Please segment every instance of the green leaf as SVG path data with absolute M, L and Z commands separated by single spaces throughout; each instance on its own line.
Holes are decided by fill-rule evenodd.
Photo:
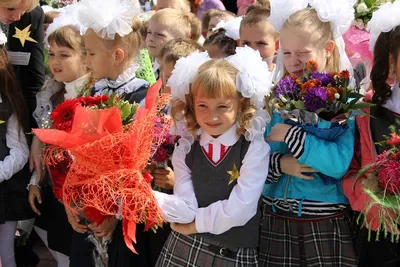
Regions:
M 375 104 L 363 102 L 361 103 L 359 103 L 349 106 L 349 109 L 361 109 L 371 107 L 375 105 Z
M 131 111 L 131 107 L 129 103 L 130 102 L 126 102 L 122 103 L 122 104 L 120 108 L 121 116 L 122 120 L 125 120 L 130 115 Z
M 299 109 L 304 110 L 305 108 L 304 101 L 299 100 L 297 101 L 292 101 L 292 103 L 296 109 Z
M 318 114 L 324 111 L 326 111 L 326 108 L 321 108 L 315 111 L 317 112 L 314 113 Z

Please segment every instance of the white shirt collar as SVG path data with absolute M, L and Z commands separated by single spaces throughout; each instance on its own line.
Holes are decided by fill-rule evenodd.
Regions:
M 76 98 L 82 91 L 83 86 L 85 85 L 88 79 L 90 74 L 87 74 L 73 81 L 68 83 L 64 81 L 66 93 L 64 95 L 65 99 L 69 99 Z
M 230 129 L 218 137 L 216 138 L 213 137 L 205 131 L 203 130 L 200 137 L 200 145 L 203 146 L 207 145 L 207 144 L 216 142 L 221 144 L 225 146 L 233 146 L 238 140 L 240 136 L 237 133 L 238 125 L 234 124 Z
M 397 81 L 394 82 L 394 86 L 392 89 L 392 94 L 390 98 L 383 106 L 393 112 L 400 114 L 400 91 L 399 82 Z

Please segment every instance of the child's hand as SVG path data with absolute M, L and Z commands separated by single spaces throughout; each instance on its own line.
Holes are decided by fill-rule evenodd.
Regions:
M 283 173 L 300 178 L 306 180 L 311 180 L 315 179 L 311 176 L 304 175 L 303 173 L 317 173 L 318 171 L 304 164 L 300 164 L 296 158 L 290 154 L 286 154 L 281 157 L 280 162 L 280 167 Z
M 72 213 L 71 211 L 66 208 L 65 209 L 66 213 L 68 218 L 68 220 L 74 230 L 75 231 L 82 234 L 87 232 L 87 226 L 79 223 L 81 221 L 80 217 L 76 214 Z
M 31 208 L 37 215 L 41 215 L 40 211 L 39 210 L 36 206 L 35 199 L 40 205 L 42 202 L 40 188 L 34 185 L 30 185 L 29 188 L 29 201 Z
M 284 139 L 288 131 L 292 126 L 292 125 L 278 123 L 274 126 L 273 127 L 269 135 L 267 136 L 266 141 L 269 142 L 284 142 Z
M 153 174 L 154 180 L 154 184 L 156 187 L 160 187 L 164 189 L 173 189 L 174 185 L 174 173 L 172 169 L 168 167 L 167 168 L 167 169 L 160 168 L 156 169 L 155 170 Z
M 197 234 L 198 232 L 195 226 L 195 221 L 191 222 L 193 223 L 186 224 L 172 223 L 170 224 L 172 229 L 177 232 L 181 234 L 186 235 Z
M 29 160 L 29 165 L 31 173 L 34 169 L 36 169 L 38 176 L 38 182 L 40 183 L 42 180 L 44 175 L 45 165 L 43 161 L 41 142 L 35 135 L 32 140 L 32 142 Z
M 109 217 L 106 217 L 101 225 L 90 224 L 88 227 L 91 229 L 96 237 L 101 237 L 110 238 L 112 235 L 116 227 L 118 220 L 113 216 Z

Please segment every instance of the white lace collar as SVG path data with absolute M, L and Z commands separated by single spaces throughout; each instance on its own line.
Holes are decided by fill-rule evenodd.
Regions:
M 64 94 L 64 98 L 66 99 L 70 99 L 75 98 L 81 93 L 83 88 L 86 84 L 90 74 L 87 74 L 73 81 L 68 83 L 64 81 L 66 93 Z
M 392 90 L 392 94 L 390 98 L 383 106 L 384 107 L 395 113 L 400 114 L 400 91 L 399 82 L 397 81 L 395 81 Z
M 147 81 L 136 78 L 136 72 L 139 66 L 135 64 L 136 65 L 132 65 L 121 74 L 117 78 L 116 80 L 112 80 L 104 78 L 95 83 L 95 95 L 103 95 L 107 93 L 111 94 L 115 92 L 120 96 L 123 94 L 127 94 L 131 93 L 144 86 L 148 85 Z

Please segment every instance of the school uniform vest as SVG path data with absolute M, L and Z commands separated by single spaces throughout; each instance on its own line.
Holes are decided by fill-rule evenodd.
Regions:
M 0 183 L 0 225 L 6 221 L 15 221 L 33 218 L 33 213 L 28 202 L 28 196 L 29 192 L 26 188 L 30 180 L 29 164 L 27 163 L 24 168 L 8 180 L 6 180 Z M 3 102 L 0 105 L 0 119 L 6 123 L 0 124 L 0 160 L 4 160 L 9 154 L 9 149 L 6 144 L 7 121 L 12 114 L 11 106 L 3 98 Z
M 200 145 L 199 141 L 194 142 L 189 153 L 186 157 L 185 162 L 192 172 L 192 179 L 195 193 L 199 208 L 204 208 L 215 202 L 228 199 L 233 188 L 237 183 L 237 179 L 229 184 L 231 175 L 227 171 L 232 171 L 235 165 L 239 171 L 242 165 L 242 161 L 248 150 L 250 143 L 242 136 L 233 146 L 229 148 L 217 163 L 212 162 L 207 156 L 205 151 Z M 259 225 L 261 217 L 260 209 L 258 207 L 256 215 L 247 222 L 244 226 L 232 228 L 226 232 L 219 235 L 215 235 L 210 233 L 197 234 L 204 238 L 206 243 L 208 240 L 232 247 L 256 248 L 258 245 Z

